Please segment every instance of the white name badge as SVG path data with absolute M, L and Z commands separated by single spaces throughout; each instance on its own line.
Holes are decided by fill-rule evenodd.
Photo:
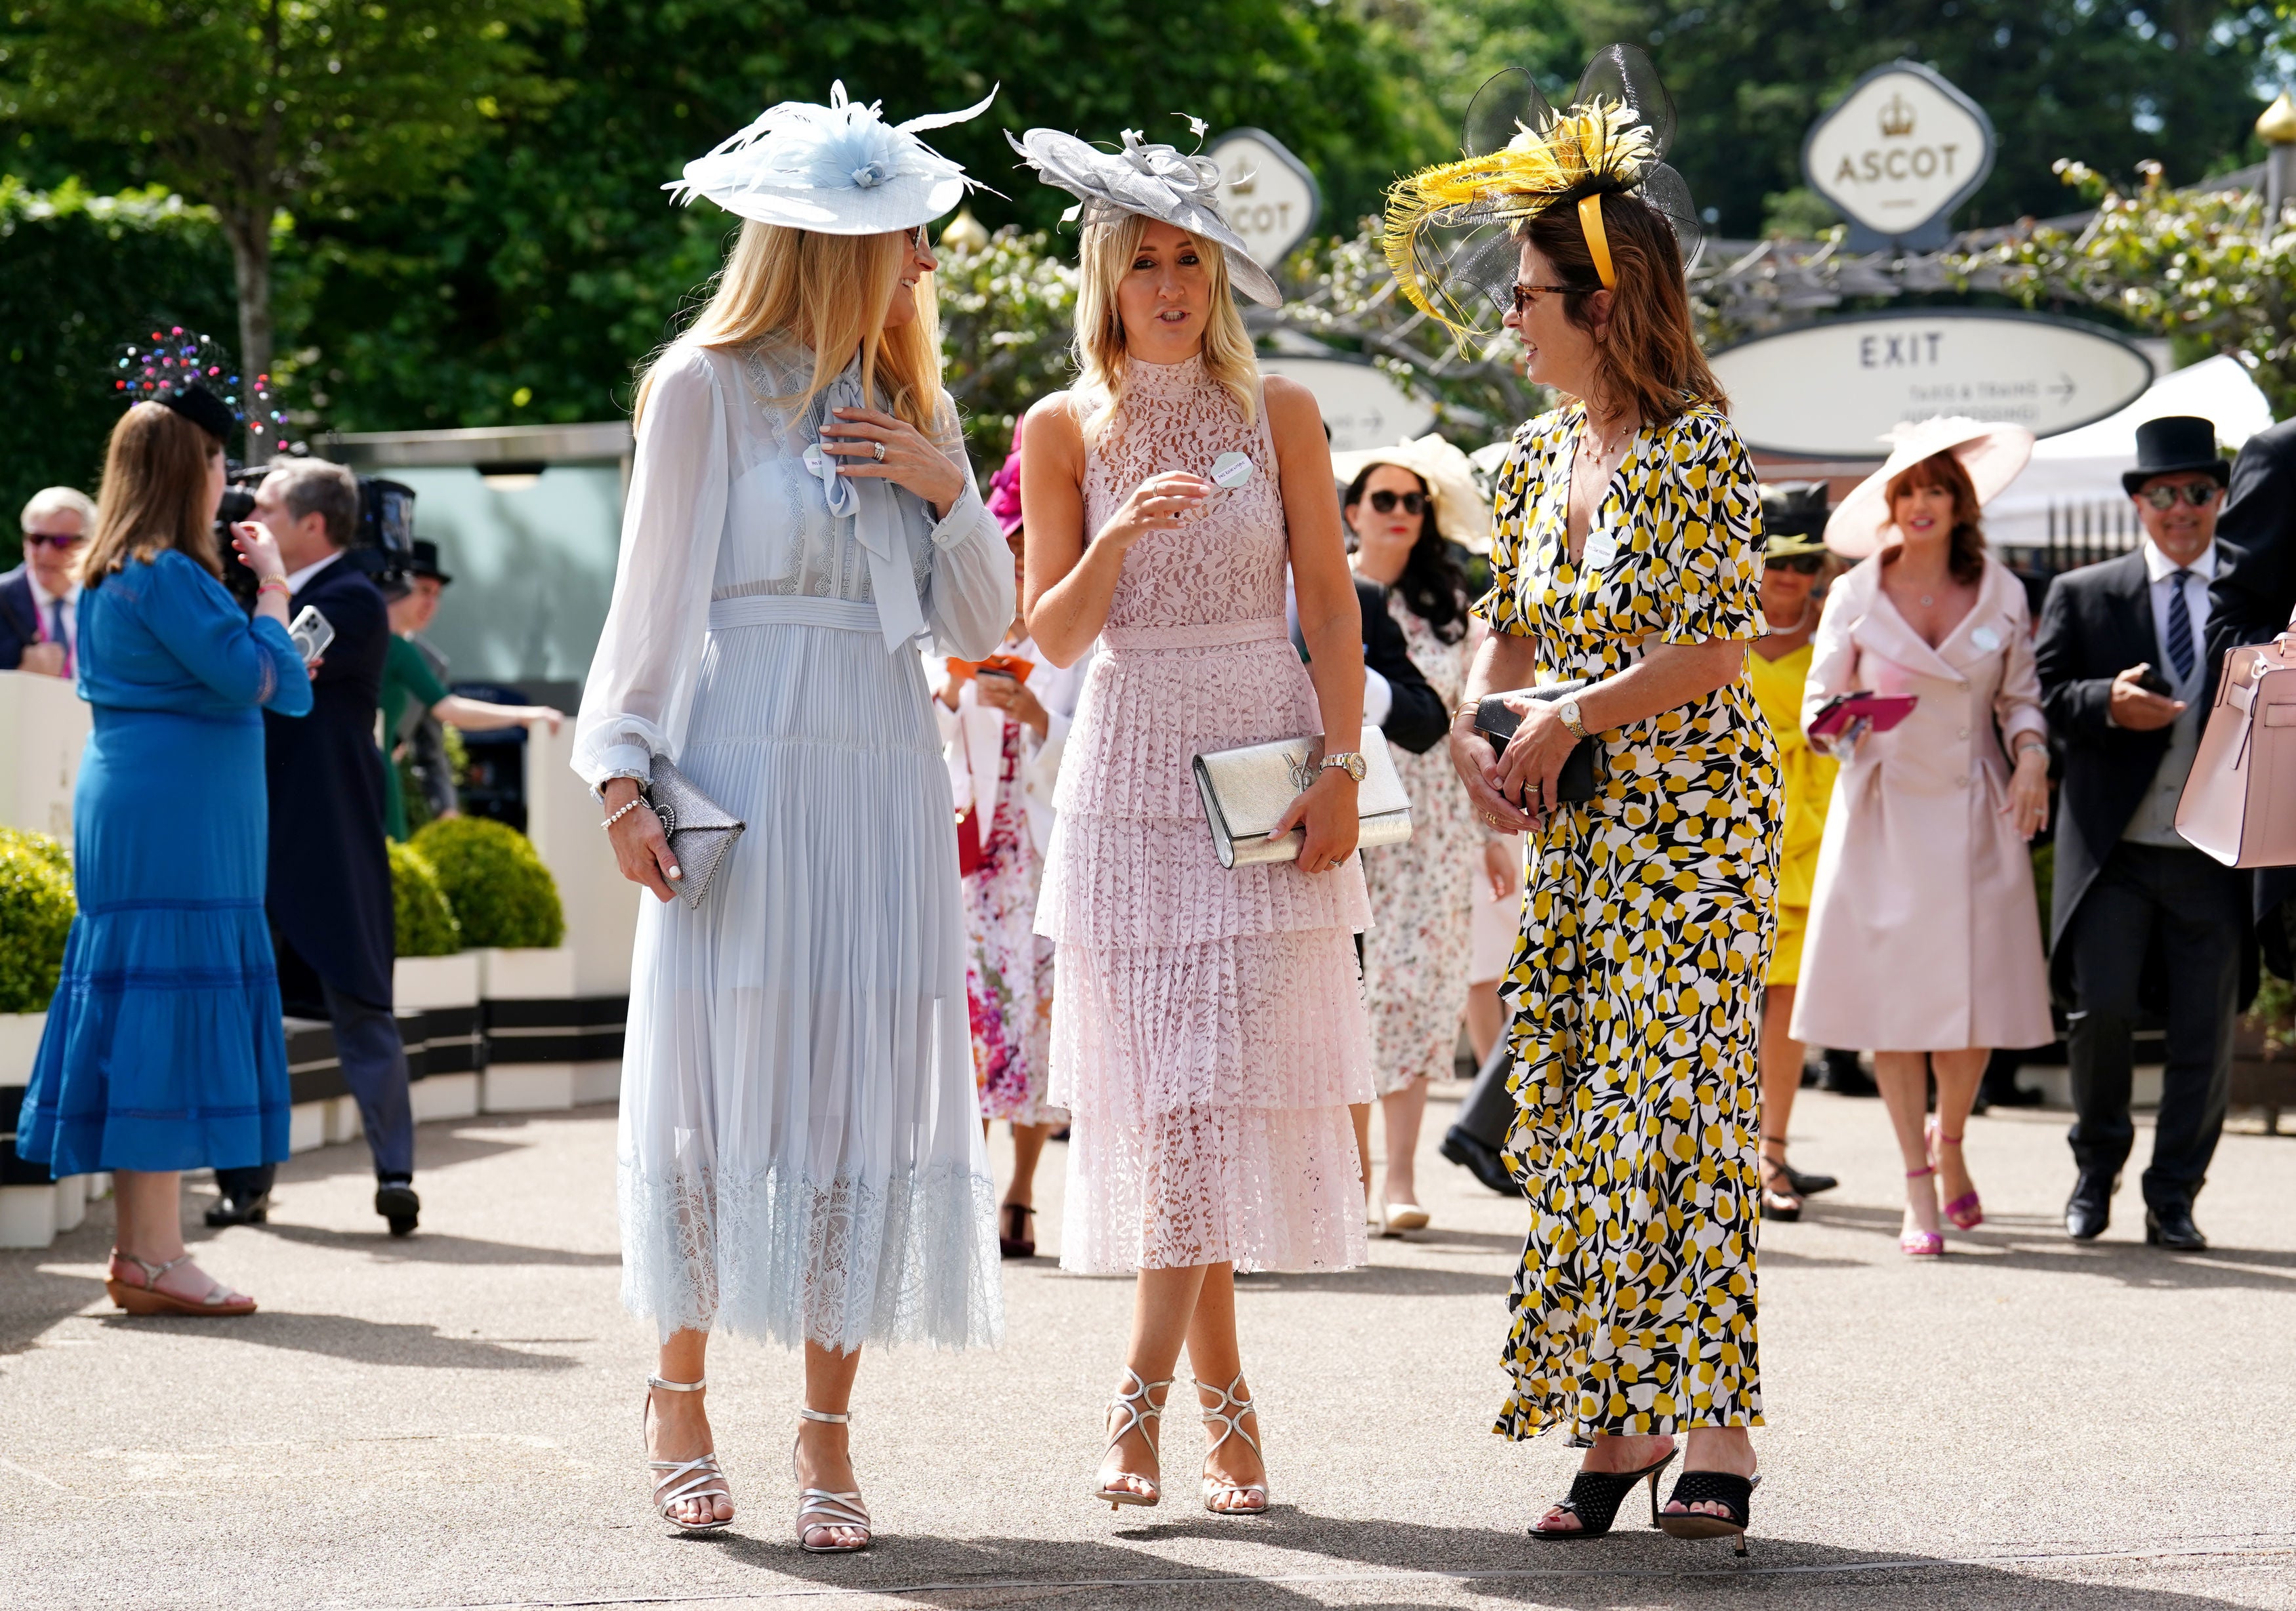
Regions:
M 1581 568 L 1589 571 L 1606 570 L 1616 558 L 1620 540 L 1614 531 L 1605 530 L 1590 534 L 1582 549 Z
M 1972 631 L 1971 639 L 1972 645 L 1981 652 L 1989 653 L 2000 647 L 2002 642 L 2000 636 L 1989 626 L 1980 626 Z
M 1218 487 L 1232 490 L 1242 487 L 1250 480 L 1256 470 L 1256 466 L 1247 455 L 1240 452 L 1232 451 L 1220 454 L 1214 462 L 1210 478 Z

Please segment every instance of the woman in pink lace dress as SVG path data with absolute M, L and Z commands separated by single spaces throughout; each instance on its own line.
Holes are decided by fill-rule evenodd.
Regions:
M 1275 293 L 1210 202 L 1217 174 L 1133 134 L 1113 156 L 1041 128 L 1021 148 L 1048 179 L 1086 198 L 1076 335 L 1082 382 L 1030 412 L 1022 487 L 1029 538 L 1025 599 L 1032 639 L 1058 663 L 1101 643 L 1064 756 L 1037 926 L 1058 943 L 1050 1095 L 1073 1115 L 1061 1263 L 1074 1272 L 1137 1272 L 1133 1330 L 1094 1494 L 1114 1505 L 1159 1502 L 1156 1420 L 1184 1340 L 1210 1435 L 1202 1502 L 1218 1515 L 1265 1511 L 1267 1483 L 1235 1335 L 1234 1271 L 1341 1269 L 1366 1256 L 1349 1103 L 1371 1099 L 1367 1030 L 1351 938 L 1369 920 L 1356 840 L 1363 679 L 1359 620 L 1319 414 L 1304 388 L 1258 374 L 1228 282 L 1266 302 Z M 1191 777 L 1193 755 L 1317 732 L 1331 734 L 1318 776 L 1285 820 L 1306 831 L 1296 863 L 1221 868 Z M 1286 561 L 1312 665 L 1305 669 L 1286 638 Z

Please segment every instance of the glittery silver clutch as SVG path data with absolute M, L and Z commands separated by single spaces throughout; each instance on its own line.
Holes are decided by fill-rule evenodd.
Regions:
M 746 828 L 745 823 L 718 806 L 685 776 L 667 756 L 657 754 L 652 759 L 646 800 L 661 824 L 681 878 L 667 880 L 692 908 L 699 908 L 715 875 Z
M 1279 836 L 1273 831 L 1295 798 L 1316 780 L 1319 769 L 1309 760 L 1318 740 L 1304 737 L 1195 756 L 1193 772 L 1218 859 L 1224 868 L 1296 860 L 1304 844 L 1304 830 L 1296 828 Z M 1403 842 L 1412 835 L 1410 801 L 1381 729 L 1366 725 L 1357 746 L 1366 763 L 1366 773 L 1358 787 L 1359 849 Z

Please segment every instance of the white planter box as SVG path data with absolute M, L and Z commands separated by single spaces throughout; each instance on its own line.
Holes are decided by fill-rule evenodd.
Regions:
M 486 1000 L 548 999 L 572 998 L 575 994 L 575 954 L 571 947 L 562 945 L 555 948 L 487 948 L 469 953 L 481 959 L 481 996 Z
M 575 1106 L 575 1065 L 570 1062 L 491 1065 L 485 1074 L 482 1104 L 487 1113 L 512 1113 L 564 1110 Z
M 55 1188 L 50 1186 L 0 1186 L 0 1248 L 45 1248 L 52 1245 L 57 1231 Z
M 25 1085 L 28 1082 L 45 1026 L 46 1012 L 22 1014 L 0 1014 L 0 1085 Z
M 417 1123 L 473 1117 L 480 1112 L 480 1077 L 476 1072 L 433 1075 L 413 1083 L 409 1090 L 413 1116 Z
M 291 1107 L 289 1144 L 291 1155 L 316 1149 L 326 1143 L 326 1117 L 330 1100 L 297 1103 Z
M 619 1061 L 583 1061 L 574 1065 L 573 1101 L 578 1106 L 618 1101 L 622 1069 Z
M 363 1120 L 356 1097 L 344 1095 L 328 1100 L 321 1104 L 324 1110 L 324 1127 L 326 1145 L 337 1145 L 357 1140 L 363 1136 Z
M 480 1000 L 482 952 L 466 951 L 445 956 L 398 958 L 394 966 L 394 1006 L 400 1010 L 473 1006 Z
M 52 1188 L 55 1198 L 55 1224 L 59 1234 L 77 1229 L 86 1219 L 88 1176 L 72 1175 L 58 1180 Z

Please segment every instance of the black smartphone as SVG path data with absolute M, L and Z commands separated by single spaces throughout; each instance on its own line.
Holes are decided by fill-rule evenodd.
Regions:
M 2148 664 L 2142 676 L 2137 680 L 2136 686 L 2147 691 L 2163 698 L 2174 698 L 2173 687 L 2161 673 L 2158 667 Z

